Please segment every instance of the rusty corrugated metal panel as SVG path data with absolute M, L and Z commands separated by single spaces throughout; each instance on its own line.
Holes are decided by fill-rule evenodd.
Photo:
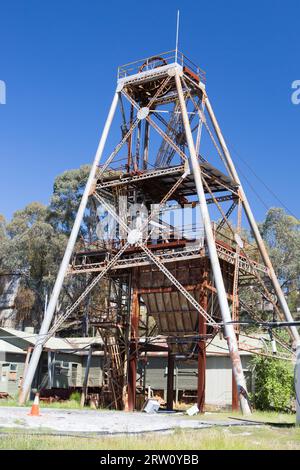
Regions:
M 173 286 L 168 278 L 154 266 L 147 266 L 139 268 L 138 277 L 138 287 L 149 314 L 155 319 L 158 329 L 159 334 L 166 336 L 175 336 L 181 338 L 198 334 L 198 313 L 182 294 Z M 169 265 L 169 270 L 199 303 L 200 300 L 200 288 L 205 273 L 203 260 L 199 259 L 195 259 L 185 263 L 173 263 Z M 212 291 L 208 291 L 207 300 L 207 311 L 215 318 L 221 318 L 219 305 L 216 293 Z M 170 346 L 173 352 L 190 354 L 194 349 L 196 344 L 188 341 L 186 343 L 176 344 L 170 342 Z M 222 268 L 225 279 L 225 287 L 227 292 L 231 293 L 232 287 L 232 267 L 222 261 Z M 209 280 L 213 290 L 214 289 L 212 280 Z

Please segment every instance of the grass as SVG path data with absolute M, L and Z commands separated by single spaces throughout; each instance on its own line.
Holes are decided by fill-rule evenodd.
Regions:
M 40 407 L 43 408 L 69 409 L 82 409 L 79 402 L 76 400 L 64 400 L 66 401 L 47 403 L 43 401 L 40 401 Z M 27 408 L 32 406 L 33 401 L 29 401 L 27 402 L 23 405 L 19 405 L 18 400 L 16 399 L 1 399 L 0 402 L 0 406 L 13 407 L 27 407 Z M 83 408 L 90 409 L 90 407 L 89 407 L 85 407 Z
M 53 449 L 76 450 L 191 450 L 276 450 L 284 449 L 291 450 L 300 450 L 300 428 L 273 428 L 268 426 L 259 428 L 247 427 L 221 428 L 208 429 L 188 431 L 178 430 L 171 434 L 149 434 L 140 436 L 100 437 L 93 436 L 85 437 L 72 437 L 44 435 L 26 435 L 16 432 L 2 433 L 0 441 L 0 449 L 15 450 L 49 450 Z
M 43 408 L 48 408 L 67 409 L 82 409 L 79 402 L 75 400 L 65 400 L 67 401 L 58 402 L 46 403 L 42 401 L 40 403 L 40 407 Z M 84 407 L 89 409 L 91 408 L 89 407 Z
M 38 434 L 26 428 L 26 435 L 23 430 L 9 428 L 0 430 L 0 449 L 29 450 L 49 449 L 88 450 L 135 450 L 139 449 L 146 450 L 219 450 L 240 450 L 253 449 L 264 450 L 295 449 L 300 450 L 300 427 L 287 427 L 295 423 L 295 415 L 282 413 L 255 411 L 248 419 L 252 421 L 258 421 L 267 425 L 256 427 L 251 426 L 215 427 L 213 429 L 187 430 L 178 429 L 174 432 L 169 434 L 155 433 L 145 435 L 108 437 L 104 436 L 96 436 L 95 434 L 66 436 L 54 434 L 50 429 L 39 429 Z M 188 420 L 226 421 L 231 417 L 242 419 L 241 412 L 223 411 L 190 417 L 186 415 L 180 416 Z M 41 407 L 68 409 L 80 409 L 79 401 L 73 400 L 49 404 L 42 402 Z M 1 400 L 0 405 L 5 406 L 18 406 L 17 400 Z M 25 406 L 30 407 L 32 402 L 28 402 Z M 20 424 L 16 419 L 16 424 Z

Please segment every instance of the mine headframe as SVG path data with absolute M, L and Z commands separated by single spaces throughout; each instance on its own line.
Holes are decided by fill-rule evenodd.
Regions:
M 232 318 L 237 318 L 239 305 L 238 286 L 255 277 L 267 298 L 269 294 L 266 278 L 271 282 L 277 299 L 273 307 L 290 322 L 292 318 L 227 146 L 206 91 L 205 73 L 180 52 L 172 51 L 119 67 L 116 90 L 65 253 L 22 389 L 21 402 L 26 398 L 46 338 L 58 330 L 96 286 L 103 286 L 127 273 L 126 290 L 130 303 L 120 325 L 122 336 L 115 327 L 110 329 L 127 345 L 116 357 L 121 357 L 121 372 L 110 379 L 118 384 L 118 398 L 114 391 L 111 398 L 116 402 L 127 400 L 130 409 L 134 406 L 135 394 L 136 361 L 140 345 L 139 320 L 139 303 L 142 301 L 155 323 L 159 333 L 167 339 L 171 369 L 172 354 L 198 355 L 203 360 L 206 339 L 221 329 L 227 341 L 237 393 L 243 412 L 248 413 L 247 389 L 239 353 L 236 328 L 232 323 Z M 98 204 L 100 221 L 94 243 L 74 253 L 74 248 L 87 203 L 91 196 Z M 88 275 L 88 284 L 72 305 L 66 308 L 52 325 L 52 319 L 66 274 L 73 275 Z M 120 112 L 121 139 L 105 157 L 100 166 L 100 160 L 118 108 Z M 255 241 L 255 248 L 242 238 L 242 216 L 247 219 Z M 189 223 L 176 223 L 174 212 L 178 209 L 191 211 Z M 297 329 L 292 326 L 289 331 L 295 341 L 299 339 Z M 199 370 L 203 387 L 203 363 Z M 114 310 L 110 304 L 107 311 L 113 316 Z M 212 216 L 217 218 L 216 224 L 212 222 Z M 110 334 L 106 330 L 106 344 Z M 132 211 L 132 206 L 138 206 L 138 210 Z M 115 311 L 123 308 L 119 303 Z M 110 137 L 115 140 L 116 131 Z M 191 338 L 188 347 L 186 337 Z

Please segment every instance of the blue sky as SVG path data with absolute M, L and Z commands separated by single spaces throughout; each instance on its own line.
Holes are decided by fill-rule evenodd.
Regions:
M 245 160 L 293 213 L 299 216 L 298 206 L 299 192 L 299 139 L 300 107 L 291 103 L 291 83 L 300 78 L 299 59 L 299 24 L 300 0 L 262 0 L 242 1 L 238 0 L 182 1 L 112 1 L 43 0 L 1 1 L 0 6 L 1 29 L 0 80 L 5 80 L 7 88 L 7 104 L 0 106 L 0 177 L 1 199 L 0 212 L 10 219 L 13 212 L 32 201 L 48 202 L 55 176 L 67 169 L 75 168 L 92 160 L 115 86 L 117 65 L 174 48 L 176 12 L 180 8 L 180 49 L 207 72 L 207 89 L 227 141 L 235 150 L 233 157 L 267 207 L 281 205 L 248 170 Z M 260 221 L 264 216 L 266 208 L 242 177 L 256 216 Z

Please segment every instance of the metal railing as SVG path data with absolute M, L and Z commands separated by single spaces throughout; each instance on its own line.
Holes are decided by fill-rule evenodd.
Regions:
M 173 261 L 183 260 L 208 255 L 205 249 L 205 239 L 203 230 L 196 226 L 196 230 L 186 230 L 196 237 L 192 240 L 185 240 L 185 246 L 175 245 L 166 241 L 164 246 L 157 246 L 156 254 L 158 254 L 161 261 L 165 263 Z M 94 250 L 98 251 L 96 244 L 85 248 L 88 253 L 83 253 L 79 259 L 75 256 L 69 268 L 69 273 L 101 271 L 106 265 L 108 261 L 107 257 L 101 260 L 97 259 L 91 259 Z M 213 233 L 216 243 L 216 247 L 219 258 L 224 260 L 231 264 L 236 264 L 236 243 L 234 239 L 218 232 L 216 223 L 212 222 Z M 144 253 L 140 252 L 126 253 L 117 262 L 114 269 L 119 269 L 145 265 L 149 262 Z M 240 254 L 239 261 L 239 268 L 245 272 L 251 274 L 258 273 L 268 275 L 268 268 L 254 259 L 248 259 L 244 252 L 245 247 Z M 112 240 L 110 243 L 110 249 L 116 251 L 123 247 L 121 240 Z M 156 243 L 147 243 L 147 248 L 151 250 L 151 247 L 156 247 Z M 162 239 L 161 243 L 164 243 Z
M 118 79 L 124 78 L 139 73 L 155 69 L 173 63 L 177 63 L 183 67 L 188 69 L 199 78 L 200 81 L 204 83 L 206 82 L 206 73 L 198 66 L 194 63 L 181 52 L 176 50 L 173 50 L 165 52 L 146 58 L 140 59 L 136 61 L 125 64 L 118 67 Z

